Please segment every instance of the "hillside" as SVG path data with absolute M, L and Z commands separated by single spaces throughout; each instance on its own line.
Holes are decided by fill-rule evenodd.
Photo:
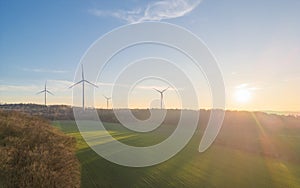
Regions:
M 49 122 L 40 118 L 28 116 L 14 111 L 6 111 L 0 110 L 0 187 L 52 187 L 79 187 L 80 181 L 80 168 L 79 163 L 75 155 L 74 147 L 76 142 L 74 138 L 67 136 L 57 129 L 53 128 L 49 123 Z

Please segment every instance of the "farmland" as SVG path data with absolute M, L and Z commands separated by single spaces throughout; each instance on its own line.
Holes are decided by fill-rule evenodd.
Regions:
M 300 187 L 300 119 L 294 117 L 271 115 L 259 112 L 255 113 L 247 112 L 226 112 L 224 124 L 215 142 L 208 150 L 203 153 L 198 153 L 198 148 L 207 120 L 208 114 L 203 114 L 200 118 L 198 129 L 186 147 L 171 159 L 163 163 L 151 167 L 139 168 L 124 167 L 110 162 L 101 157 L 97 154 L 86 144 L 78 131 L 76 124 L 73 120 L 63 120 L 53 121 L 53 126 L 57 127 L 67 134 L 76 138 L 77 142 L 77 156 L 81 163 L 81 186 L 84 187 L 296 187 Z M 105 123 L 105 127 L 113 137 L 129 145 L 140 146 L 144 146 L 156 144 L 168 137 L 174 129 L 175 125 L 166 123 L 160 126 L 157 130 L 147 133 L 141 133 L 131 132 L 118 123 Z

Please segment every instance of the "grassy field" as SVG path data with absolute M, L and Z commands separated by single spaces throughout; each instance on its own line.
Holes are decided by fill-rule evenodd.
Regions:
M 99 156 L 92 150 L 88 146 L 84 141 L 81 136 L 74 121 L 54 121 L 53 125 L 57 127 L 67 134 L 74 136 L 77 140 L 77 154 L 82 166 L 81 172 L 82 180 L 82 187 L 195 187 L 199 188 L 204 187 L 241 187 L 245 188 L 250 187 L 284 187 L 295 188 L 300 187 L 300 139 L 298 121 L 293 124 L 284 120 L 277 124 L 273 122 L 274 118 L 262 120 L 258 113 L 254 118 L 247 114 L 240 114 L 239 118 L 232 122 L 230 115 L 225 119 L 225 123 L 215 143 L 204 154 L 197 151 L 202 134 L 202 129 L 196 133 L 187 146 L 179 153 L 174 157 L 164 163 L 150 167 L 142 168 L 132 168 L 120 166 L 107 161 Z M 127 144 L 138 146 L 152 145 L 164 139 L 171 134 L 174 129 L 173 125 L 165 125 L 156 131 L 146 134 L 139 134 L 126 130 L 120 124 L 106 123 L 105 125 L 108 130 L 114 137 Z M 291 124 L 291 127 L 286 127 L 285 123 Z

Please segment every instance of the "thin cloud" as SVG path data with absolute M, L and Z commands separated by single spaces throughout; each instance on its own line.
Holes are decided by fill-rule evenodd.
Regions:
M 98 82 L 94 84 L 97 84 L 95 85 L 102 86 L 112 86 L 116 84 L 110 83 Z
M 13 91 L 27 91 L 25 92 L 29 91 L 27 92 L 32 91 L 34 91 L 38 89 L 38 87 L 34 85 L 0 85 L 0 91 L 4 92 L 4 91 L 8 92 Z
M 69 87 L 70 86 L 74 83 L 73 82 L 65 80 L 47 80 L 47 84 L 50 90 L 51 88 L 51 90 L 56 92 L 63 91 L 67 91 Z
M 159 90 L 163 90 L 167 88 L 168 87 L 156 86 L 138 86 L 135 88 L 145 90 L 154 90 L 154 88 Z M 176 91 L 175 90 L 175 89 L 171 87 L 169 87 L 168 90 Z M 178 89 L 176 90 L 182 90 L 180 89 L 182 88 Z
M 5 92 L 36 92 L 43 89 L 44 87 L 44 82 L 43 82 L 39 84 L 23 85 L 8 85 L 6 84 L 0 85 L 0 91 Z M 54 92 L 63 91 L 67 91 L 68 88 L 73 82 L 65 80 L 47 80 L 47 88 L 50 90 Z
M 64 85 L 69 85 L 74 83 L 72 81 L 64 80 L 49 80 L 47 81 L 55 84 Z
M 235 87 L 236 89 L 240 89 L 255 90 L 259 90 L 263 88 L 260 87 L 254 86 L 258 84 L 250 83 L 244 83 L 236 86 Z
M 29 72 L 44 73 L 66 73 L 70 71 L 62 70 L 58 70 L 48 69 L 32 68 L 22 68 L 23 71 Z
M 250 85 L 248 83 L 244 83 L 242 84 L 241 84 L 235 87 L 236 88 L 238 89 L 245 88 Z
M 89 12 L 90 13 L 96 16 L 109 16 L 117 18 L 125 21 L 129 23 L 137 23 L 145 21 L 160 21 L 162 20 L 176 18 L 181 17 L 189 13 L 195 9 L 202 1 L 203 0 L 161 0 L 163 1 L 158 1 L 147 4 L 146 7 L 135 8 L 135 9 L 127 11 L 123 10 L 111 11 L 105 11 L 97 9 L 90 9 Z
M 106 87 L 123 87 L 128 88 L 132 86 L 130 85 L 125 84 L 113 83 L 109 83 L 101 82 L 97 82 L 96 85 Z
M 96 85 L 101 86 L 115 87 L 113 86 L 122 87 L 131 88 L 132 86 L 133 85 L 121 84 L 111 83 L 97 82 Z M 166 89 L 167 87 L 166 85 L 165 87 L 159 86 L 154 85 L 152 86 L 137 86 L 134 88 L 138 89 L 145 90 L 153 90 L 153 88 L 155 88 L 161 90 Z M 169 86 L 168 90 L 175 90 L 174 88 L 170 87 Z M 178 90 L 182 90 L 182 88 L 178 88 L 180 89 L 176 89 Z

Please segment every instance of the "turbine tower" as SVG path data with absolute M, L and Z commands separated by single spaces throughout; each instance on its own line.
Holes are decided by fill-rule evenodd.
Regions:
M 160 106 L 162 110 L 163 106 L 163 93 L 170 87 L 167 87 L 167 88 L 163 90 L 159 90 L 154 88 L 153 89 L 160 93 L 161 98 L 161 102 Z
M 52 95 L 55 95 L 53 93 L 48 90 L 47 89 L 47 81 L 45 81 L 45 83 L 44 90 L 41 91 L 35 94 L 45 93 L 44 94 L 44 105 L 47 106 L 47 93 L 48 93 Z
M 104 95 L 103 95 L 106 100 L 107 108 L 108 110 L 109 106 L 109 101 L 111 98 L 112 97 L 108 97 Z
M 82 83 L 82 109 L 85 110 L 85 83 L 87 83 L 97 88 L 98 88 L 98 86 L 92 83 L 87 80 L 85 80 L 84 75 L 84 71 L 83 66 L 81 63 L 82 73 L 82 79 L 76 83 L 70 86 L 69 88 L 71 88 L 77 85 L 78 84 Z

